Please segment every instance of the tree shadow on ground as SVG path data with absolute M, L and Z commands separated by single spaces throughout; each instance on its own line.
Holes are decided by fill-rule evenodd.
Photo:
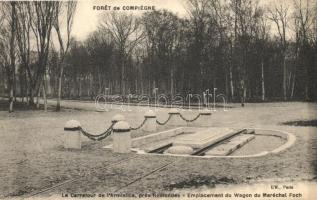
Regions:
M 225 177 L 218 178 L 214 176 L 196 176 L 188 180 L 180 181 L 182 182 L 173 183 L 164 186 L 164 189 L 169 190 L 177 189 L 196 188 L 203 186 L 207 186 L 208 187 L 213 188 L 218 184 L 233 184 L 237 182 L 235 180 L 231 178 Z
M 14 102 L 13 111 L 39 111 L 44 110 L 44 105 L 42 104 L 39 105 L 39 108 L 37 108 L 36 104 L 32 105 L 27 105 L 27 103 L 26 102 L 16 101 Z M 0 111 L 8 111 L 9 109 L 9 104 L 8 100 L 6 100 L 0 99 Z M 70 108 L 64 107 L 60 109 L 62 110 L 60 111 L 69 110 L 82 111 L 86 111 L 86 110 L 78 108 Z M 47 105 L 47 110 L 50 111 L 56 111 L 56 106 L 54 105 Z
M 307 121 L 302 120 L 294 121 L 290 121 L 282 123 L 283 125 L 296 126 L 311 126 L 316 127 L 317 125 L 317 119 L 313 119 L 315 120 L 305 120 Z
M 36 105 L 27 105 L 27 103 L 25 102 L 16 101 L 13 105 L 13 110 L 15 111 L 19 111 L 36 110 L 43 110 L 45 106 L 40 104 L 39 108 L 36 107 Z M 0 100 L 0 111 L 8 111 L 9 109 L 9 104 L 8 100 Z M 50 110 L 54 109 L 54 106 L 48 106 L 49 111 Z

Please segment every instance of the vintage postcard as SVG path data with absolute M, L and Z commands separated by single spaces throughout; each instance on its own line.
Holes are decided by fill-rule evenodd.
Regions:
M 317 200 L 317 2 L 313 0 L 102 0 L 49 1 L 0 1 L 0 199 L 149 199 L 292 200 Z

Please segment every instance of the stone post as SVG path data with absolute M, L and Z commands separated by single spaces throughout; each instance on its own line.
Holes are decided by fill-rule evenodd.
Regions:
M 125 117 L 123 115 L 117 114 L 115 115 L 114 115 L 111 121 L 113 123 L 115 123 L 119 121 L 124 121 L 125 119 Z
M 64 148 L 67 149 L 81 149 L 81 135 L 80 128 L 81 126 L 79 122 L 75 120 L 70 120 L 69 122 L 68 120 L 64 127 Z
M 120 121 L 125 121 L 125 117 L 124 116 L 120 114 L 117 114 L 113 116 L 111 121 L 113 125 L 115 123 L 116 123 Z M 113 134 L 112 135 L 111 133 L 110 138 L 113 138 Z
M 178 109 L 174 108 L 173 108 L 167 113 L 169 114 L 171 118 L 169 122 L 168 121 L 167 125 L 180 126 L 186 126 L 186 122 L 182 120 L 180 116 L 178 115 L 180 115 L 180 111 Z
M 154 111 L 150 110 L 148 111 L 144 114 L 144 118 L 146 119 L 145 125 L 144 123 L 142 130 L 150 132 L 155 131 L 157 130 L 156 115 L 156 113 Z
M 127 153 L 131 152 L 131 138 L 130 125 L 125 121 L 118 121 L 113 127 L 113 152 L 118 153 Z

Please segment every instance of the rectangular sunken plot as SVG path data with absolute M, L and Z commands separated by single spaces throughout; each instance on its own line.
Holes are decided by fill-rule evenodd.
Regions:
M 195 133 L 182 136 L 175 138 L 175 140 L 173 143 L 173 145 L 191 146 L 190 147 L 199 149 L 216 143 L 220 141 L 230 137 L 236 134 L 236 132 L 231 129 L 227 128 L 220 128 L 212 127 Z
M 234 137 L 225 143 L 219 145 L 214 148 L 213 148 L 205 153 L 206 155 L 221 156 L 225 156 L 230 154 L 250 141 L 256 137 L 253 135 L 247 134 L 243 134 Z

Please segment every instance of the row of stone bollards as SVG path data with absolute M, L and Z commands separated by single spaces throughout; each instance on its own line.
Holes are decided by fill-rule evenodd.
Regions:
M 179 126 L 186 126 L 190 123 L 194 126 L 210 126 L 210 120 L 211 111 L 206 109 L 204 110 L 200 110 L 199 115 L 193 120 L 184 120 L 184 118 L 177 109 L 171 109 L 168 114 L 169 114 L 169 118 L 164 122 L 159 122 L 155 112 L 151 110 L 147 111 L 144 115 L 144 121 L 139 128 L 147 132 L 155 132 L 158 125 L 164 125 L 168 123 L 168 125 Z M 125 120 L 125 116 L 118 114 L 113 117 L 111 121 L 113 125 L 112 130 L 113 147 L 113 151 L 117 153 L 129 153 L 131 150 L 131 130 L 135 130 Z M 65 124 L 64 131 L 65 131 L 64 148 L 69 149 L 81 149 L 81 138 L 82 130 L 81 125 L 78 121 L 74 120 L 70 120 Z

